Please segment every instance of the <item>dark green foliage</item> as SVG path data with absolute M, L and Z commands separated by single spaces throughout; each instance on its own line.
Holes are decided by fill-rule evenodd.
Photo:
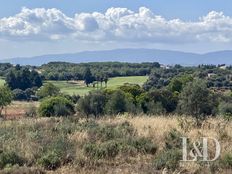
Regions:
M 78 64 L 62 62 L 52 62 L 41 66 L 41 68 L 45 71 L 43 71 L 43 76 L 48 80 L 85 80 L 84 76 L 86 72 L 85 72 L 87 68 L 90 68 L 92 76 L 96 80 L 100 82 L 100 83 L 104 82 L 106 87 L 108 80 L 108 78 L 122 76 L 144 76 L 149 75 L 152 69 L 156 69 L 160 68 L 160 64 L 155 62 L 153 63 L 132 63 L 110 62 L 102 62 L 84 63 Z
M 51 97 L 43 100 L 40 105 L 39 107 L 39 111 L 38 111 L 40 116 L 48 117 L 55 116 L 68 116 L 74 114 L 74 106 L 72 102 L 64 97 L 60 96 L 56 96 L 58 97 Z
M 23 90 L 19 89 L 15 89 L 12 91 L 14 100 L 22 101 L 23 100 L 27 100 L 27 96 L 25 92 Z
M 29 68 L 25 67 L 21 67 L 18 65 L 8 73 L 6 77 L 6 82 L 9 87 L 13 90 L 14 89 L 18 89 L 25 90 L 28 88 L 37 87 L 41 87 L 42 85 L 42 79 L 40 75 L 34 70 L 30 70 Z
M 10 104 L 13 98 L 13 95 L 10 89 L 6 86 L 1 86 L 0 89 L 0 117 L 2 114 L 2 112 L 4 108 L 5 107 Z
M 182 155 L 182 154 L 180 150 L 176 149 L 172 149 L 170 150 L 164 151 L 159 154 L 156 156 L 154 162 L 153 160 L 153 164 L 155 168 L 155 169 L 160 170 L 165 168 L 169 169 L 173 171 L 177 168 L 178 168 L 179 164 L 180 159 L 181 161 Z
M 219 109 L 219 113 L 226 117 L 232 117 L 232 103 L 230 103 L 222 102 L 221 104 L 220 102 Z
M 94 80 L 94 78 L 89 67 L 87 67 L 84 71 L 83 76 L 83 80 L 84 78 L 85 83 L 87 86 L 88 87 L 90 83 L 92 83 Z
M 117 90 L 112 93 L 114 94 L 111 94 L 109 99 L 106 105 L 106 113 L 111 114 L 123 114 L 125 112 L 129 111 L 129 108 L 133 107 L 133 104 L 132 103 L 128 98 L 123 91 L 119 90 Z
M 207 88 L 205 81 L 199 80 L 195 80 L 194 82 L 188 83 L 181 93 L 180 98 L 179 104 L 180 110 L 182 113 L 194 116 L 197 118 L 199 118 L 203 115 L 214 115 L 215 113 L 215 108 L 217 108 L 217 102 L 214 97 L 213 95 Z
M 22 166 L 25 162 L 24 159 L 21 158 L 16 152 L 12 151 L 3 151 L 5 152 L 0 152 L 0 169 L 2 169 L 7 166 L 11 166 L 16 165 Z
M 106 102 L 106 94 L 102 91 L 98 90 L 96 91 L 90 92 L 90 93 L 82 98 L 78 101 L 78 105 L 77 107 L 78 111 L 85 115 L 89 116 L 90 115 L 94 115 L 96 117 L 103 114 Z
M 163 107 L 166 111 L 166 112 L 170 113 L 168 112 L 173 112 L 176 108 L 177 107 L 178 99 L 171 91 L 167 90 L 152 90 L 148 93 L 149 99 L 149 100 L 154 102 L 157 103 L 157 102 L 161 103 Z
M 35 89 L 29 88 L 24 91 L 20 89 L 15 89 L 12 91 L 13 95 L 13 99 L 17 101 L 25 101 L 34 100 L 33 97 L 35 94 Z
M 166 112 L 166 110 L 163 106 L 161 102 L 158 102 L 150 101 L 145 104 L 147 109 L 146 113 L 152 115 L 165 114 Z

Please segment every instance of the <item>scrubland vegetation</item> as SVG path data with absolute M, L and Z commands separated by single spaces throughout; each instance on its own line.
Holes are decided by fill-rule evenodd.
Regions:
M 205 120 L 201 127 L 197 127 L 194 119 L 175 116 L 170 117 L 164 116 L 150 116 L 140 115 L 135 117 L 130 115 L 110 116 L 95 120 L 88 120 L 76 117 L 60 118 L 26 118 L 18 120 L 8 121 L 1 122 L 0 127 L 1 146 L 0 159 L 0 167 L 3 173 L 96 173 L 160 173 L 164 172 L 169 173 L 231 173 L 232 165 L 231 159 L 232 155 L 232 150 L 231 146 L 232 140 L 232 124 L 223 120 L 218 118 Z M 219 160 L 207 164 L 195 162 L 180 162 L 182 157 L 181 152 L 181 139 L 178 137 L 185 136 L 191 137 L 191 142 L 202 136 L 218 138 L 222 146 L 222 152 Z M 214 153 L 213 146 L 208 153 Z M 220 127 L 219 123 L 224 123 L 223 127 Z
M 1 64 L 0 69 L 0 74 L 5 78 L 6 84 L 0 87 L 0 107 L 1 111 L 0 132 L 0 169 L 2 173 L 145 173 L 232 173 L 232 168 L 232 118 L 231 67 L 221 68 L 221 66 L 202 65 L 198 67 L 183 67 L 178 65 L 171 67 L 162 67 L 157 63 L 130 64 L 126 63 L 100 63 L 78 64 L 60 63 L 56 62 L 37 67 Z M 219 159 L 213 162 L 181 162 L 182 156 L 182 144 L 181 140 L 183 136 L 190 137 L 190 143 L 202 137 L 214 137 L 220 141 L 222 151 Z M 71 92 L 63 92 L 69 90 L 69 84 L 82 87 L 76 89 L 72 87 Z M 209 147 L 209 155 L 214 154 L 213 147 Z M 74 92 L 83 89 L 82 94 Z

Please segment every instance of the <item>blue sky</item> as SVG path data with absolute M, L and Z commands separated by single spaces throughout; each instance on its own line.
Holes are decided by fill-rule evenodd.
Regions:
M 179 50 L 193 52 L 205 52 L 219 50 L 232 49 L 232 0 L 94 0 L 9 0 L 1 3 L 0 8 L 0 59 L 21 56 L 31 56 L 44 54 L 74 52 L 86 50 L 97 50 L 121 48 L 138 48 L 142 47 L 151 48 Z

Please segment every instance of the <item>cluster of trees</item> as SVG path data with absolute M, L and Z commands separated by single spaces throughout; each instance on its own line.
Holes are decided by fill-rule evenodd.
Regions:
M 189 80 L 197 78 L 201 79 L 206 81 L 207 85 L 208 88 L 225 89 L 232 89 L 232 68 L 230 67 L 224 68 L 226 69 L 221 69 L 220 67 L 212 65 L 201 65 L 197 67 L 183 67 L 179 65 L 175 65 L 177 66 L 174 66 L 169 69 L 163 69 L 161 68 L 152 70 L 151 75 L 150 73 L 149 79 L 144 85 L 144 89 L 148 90 L 152 88 L 156 88 L 160 89 L 164 87 L 167 87 L 173 79 L 181 77 L 186 78 L 187 82 L 189 77 L 190 78 Z
M 60 62 L 53 62 L 39 67 L 44 71 L 42 72 L 44 79 L 49 80 L 84 80 L 86 69 L 90 69 L 92 74 L 93 78 L 98 79 L 102 76 L 112 77 L 127 76 L 142 76 L 149 75 L 152 69 L 156 68 L 160 68 L 160 64 L 158 63 L 127 63 L 113 62 L 109 62 L 83 63 L 79 64 Z
M 28 100 L 33 99 L 33 96 L 38 88 L 42 86 L 43 83 L 42 78 L 38 72 L 33 69 L 29 69 L 28 67 L 22 67 L 19 65 L 14 66 L 16 67 L 11 68 L 11 69 L 6 76 L 6 84 L 12 91 L 13 89 L 14 99 L 19 100 Z
M 44 65 L 40 67 L 22 67 L 18 65 L 12 66 L 9 64 L 0 64 L 0 74 L 4 69 L 9 73 L 5 74 L 7 87 L 5 85 L 1 92 L 8 94 L 8 99 L 1 97 L 5 102 L 0 102 L 0 106 L 6 106 L 13 98 L 17 100 L 26 100 L 34 98 L 42 101 L 39 111 L 40 115 L 45 116 L 57 116 L 75 114 L 75 107 L 78 112 L 84 115 L 98 117 L 105 114 L 110 115 L 121 114 L 127 112 L 135 114 L 139 113 L 152 114 L 160 114 L 179 113 L 194 116 L 198 118 L 208 115 L 224 114 L 225 115 L 232 115 L 232 96 L 224 94 L 214 90 L 215 88 L 222 89 L 232 89 L 232 82 L 231 67 L 222 69 L 217 66 L 207 65 L 202 65 L 198 67 L 184 67 L 177 65 L 168 68 L 162 67 L 157 63 L 146 63 L 138 64 L 113 62 L 80 64 L 62 63 L 57 62 Z M 109 90 L 105 88 L 101 90 L 94 90 L 84 97 L 76 96 L 70 96 L 62 94 L 59 88 L 50 83 L 46 83 L 43 87 L 43 79 L 58 80 L 68 80 L 73 79 L 84 80 L 87 86 L 92 83 L 95 86 L 103 85 L 107 86 L 108 78 L 116 76 L 141 75 L 146 75 L 150 74 L 148 81 L 143 86 L 128 84 L 122 86 L 115 90 Z M 43 72 L 42 76 L 37 72 Z
M 17 89 L 25 90 L 29 88 L 36 87 L 41 87 L 42 85 L 42 79 L 38 72 L 37 72 L 34 70 L 30 70 L 29 68 L 25 67 L 21 67 L 20 65 L 16 65 L 7 75 L 6 78 L 6 82 L 7 84 L 12 90 Z

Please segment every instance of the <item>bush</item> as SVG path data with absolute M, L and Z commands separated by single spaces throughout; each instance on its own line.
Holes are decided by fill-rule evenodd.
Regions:
M 182 147 L 182 142 L 181 137 L 183 137 L 183 135 L 175 129 L 171 130 L 165 137 L 165 148 L 168 149 L 172 149 L 176 148 L 181 149 Z
M 27 100 L 27 96 L 25 92 L 23 90 L 19 89 L 15 89 L 12 91 L 14 100 L 22 101 L 23 100 Z
M 88 143 L 84 145 L 83 150 L 84 148 L 84 153 L 89 157 L 93 159 L 110 159 L 115 158 L 118 154 L 120 150 L 119 147 L 119 143 L 113 140 L 102 143 L 103 144 L 98 145 L 94 143 Z
M 53 84 L 51 83 L 47 83 L 38 90 L 37 95 L 40 99 L 53 96 L 56 96 L 60 94 L 60 89 Z
M 155 154 L 157 150 L 157 148 L 152 142 L 150 139 L 142 137 L 140 138 L 134 137 L 130 139 L 129 140 L 127 143 L 129 145 L 136 149 L 136 150 L 138 153 L 149 154 Z
M 73 152 L 72 148 L 72 144 L 67 140 L 67 137 L 62 137 L 64 138 L 58 137 L 58 139 L 56 138 L 49 144 L 48 145 L 44 147 L 44 150 L 42 154 L 38 160 L 37 163 L 46 169 L 51 170 L 53 170 L 59 167 L 64 164 L 66 164 L 72 161 L 73 161 L 73 156 L 71 155 Z
M 102 126 L 96 125 L 89 128 L 88 133 L 90 140 L 94 142 L 98 140 L 99 141 L 107 141 L 115 139 L 126 138 L 134 135 L 135 131 L 133 127 L 127 122 L 125 122 L 118 125 L 100 125 Z
M 222 102 L 224 103 L 220 103 L 219 108 L 219 113 L 221 114 L 225 117 L 232 117 L 232 104 L 230 103 Z
M 2 112 L 4 108 L 5 107 L 11 103 L 13 98 L 13 95 L 10 89 L 6 86 L 1 86 L 0 89 L 0 116 L 2 116 Z
M 0 155 L 0 169 L 2 169 L 7 166 L 11 166 L 16 165 L 22 166 L 24 163 L 24 159 L 21 158 L 17 153 L 12 151 L 13 152 L 1 152 Z
M 182 156 L 181 151 L 176 149 L 172 149 L 172 150 L 165 151 L 161 153 L 157 156 L 156 157 L 154 161 L 153 160 L 153 164 L 155 168 L 155 169 L 160 170 L 166 168 L 171 170 L 175 170 L 179 165 L 179 161 L 180 161 Z
M 222 161 L 220 161 L 222 165 L 226 168 L 232 168 L 232 154 L 227 154 L 220 160 Z
M 51 170 L 58 168 L 61 164 L 61 160 L 59 154 L 55 151 L 50 151 L 44 155 L 38 160 L 38 164 L 42 166 L 46 169 Z
M 77 107 L 77 110 L 81 113 L 88 116 L 90 115 L 94 115 L 96 117 L 103 114 L 106 102 L 106 95 L 101 91 L 94 91 L 92 92 L 91 92 L 87 95 L 79 100 Z
M 147 114 L 153 114 L 151 115 L 158 114 L 164 114 L 166 111 L 164 107 L 163 108 L 162 103 L 158 102 L 155 103 L 154 101 L 151 101 L 146 104 L 147 110 Z
M 116 125 L 100 125 L 102 126 L 90 124 L 93 125 L 87 128 L 89 128 L 88 132 L 89 142 L 85 143 L 83 147 L 84 153 L 89 157 L 96 160 L 101 159 L 110 159 L 114 158 L 119 154 L 127 155 L 125 154 L 134 155 L 139 153 L 144 154 L 155 154 L 157 149 L 157 148 L 150 139 L 142 137 L 138 137 L 135 130 L 134 129 L 128 122 L 126 122 Z
M 107 114 L 114 114 L 112 115 L 119 114 L 123 114 L 125 112 L 132 112 L 137 108 L 135 108 L 132 100 L 130 100 L 130 97 L 124 93 L 124 92 L 120 90 L 115 90 L 109 97 L 109 99 L 107 103 L 106 102 L 106 107 L 105 109 Z
M 213 94 L 207 88 L 205 81 L 200 80 L 196 80 L 196 81 L 188 83 L 183 89 L 183 90 L 180 95 L 179 105 L 180 111 L 184 114 L 191 115 L 197 118 L 197 119 L 201 119 L 203 114 L 203 116 L 208 115 L 214 115 L 217 108 L 217 102 L 215 99 Z
M 60 96 L 56 96 L 58 97 L 51 97 L 46 99 L 42 101 L 39 107 L 38 113 L 39 111 L 40 116 L 46 117 L 57 116 L 66 116 L 74 114 L 74 107 L 73 103 L 64 97 Z

